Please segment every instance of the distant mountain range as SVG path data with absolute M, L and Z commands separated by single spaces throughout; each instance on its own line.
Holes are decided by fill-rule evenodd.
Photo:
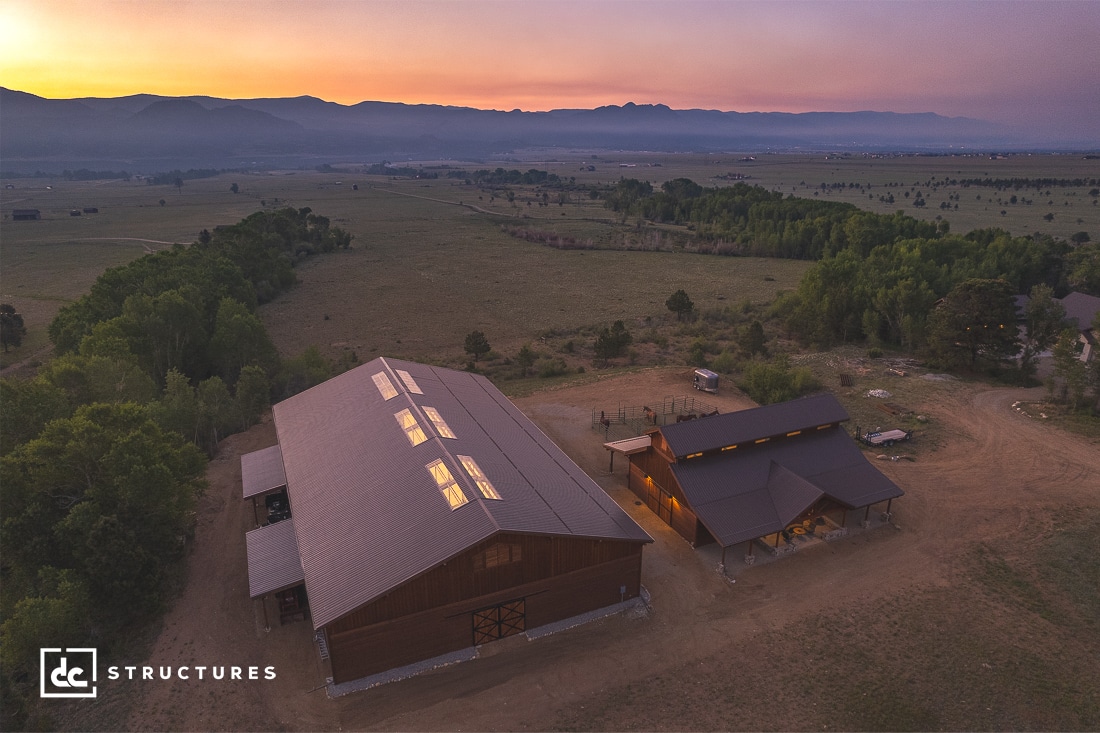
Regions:
M 374 102 L 342 105 L 311 97 L 235 100 L 201 96 L 167 97 L 146 94 L 115 98 L 48 99 L 0 87 L 0 166 L 9 171 L 90 168 L 125 168 L 135 173 L 195 167 L 293 166 L 342 161 L 357 162 L 414 158 L 480 158 L 530 148 L 601 149 L 672 151 L 859 150 L 934 151 L 956 150 L 1095 149 L 1097 141 L 1044 140 L 976 119 L 884 112 L 744 113 L 707 110 L 674 110 L 664 105 L 613 105 L 590 109 L 560 109 L 547 112 L 497 111 L 461 107 Z

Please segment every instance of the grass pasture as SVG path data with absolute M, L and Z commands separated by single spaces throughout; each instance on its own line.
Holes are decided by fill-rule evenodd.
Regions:
M 875 213 L 888 214 L 898 211 L 923 220 L 947 219 L 953 232 L 964 233 L 976 228 L 1000 227 L 1017 236 L 1039 233 L 1067 239 L 1078 231 L 1088 231 L 1094 240 L 1100 238 L 1100 199 L 1088 195 L 1094 185 L 999 191 L 985 186 L 940 185 L 933 191 L 930 185 L 950 179 L 1100 179 L 1100 159 L 1085 159 L 1083 154 L 1015 154 L 995 159 L 981 154 L 872 156 L 856 154 L 791 154 L 729 153 L 706 155 L 647 153 L 599 153 L 596 158 L 579 155 L 572 161 L 550 160 L 540 152 L 494 163 L 503 167 L 523 170 L 534 167 L 576 178 L 578 183 L 607 184 L 628 177 L 651 182 L 656 187 L 669 179 L 687 177 L 705 187 L 729 185 L 738 181 L 721 176 L 744 175 L 744 182 L 800 197 L 843 201 Z M 865 189 L 819 188 L 824 185 L 860 183 Z M 919 189 L 926 203 L 923 208 L 911 205 Z M 894 193 L 894 204 L 879 202 L 879 196 Z M 1055 215 L 1050 223 L 1042 219 L 1048 212 Z M 941 210 L 940 203 L 947 203 L 953 208 Z M 580 170 L 592 165 L 595 171 Z M 958 194 L 958 201 L 947 198 Z M 1009 203 L 1014 194 L 1018 202 Z
M 925 184 L 950 178 L 1090 178 L 1100 176 L 1100 162 L 1077 155 L 1017 155 L 995 160 L 985 156 L 860 156 L 711 154 L 527 151 L 485 162 L 429 161 L 405 163 L 441 176 L 420 180 L 364 175 L 358 162 L 333 172 L 294 171 L 236 174 L 184 181 L 182 188 L 135 181 L 66 181 L 59 179 L 15 179 L 1 193 L 3 275 L 0 293 L 23 313 L 29 330 L 25 345 L 2 357 L 4 366 L 48 347 L 44 329 L 60 306 L 82 295 L 102 270 L 176 242 L 192 242 L 202 229 L 232 223 L 265 206 L 308 206 L 355 235 L 354 251 L 333 260 L 309 262 L 300 272 L 306 285 L 265 309 L 265 319 L 281 349 L 293 351 L 314 342 L 329 354 L 347 347 L 420 358 L 456 352 L 463 334 L 478 327 L 502 348 L 538 337 L 539 332 L 663 315 L 666 295 L 683 286 L 701 309 L 747 298 L 756 304 L 770 301 L 778 289 L 794 286 L 806 264 L 687 256 L 664 252 L 557 251 L 506 235 L 505 227 L 551 232 L 600 246 L 628 240 L 649 245 L 660 240 L 666 228 L 619 220 L 584 190 L 632 176 L 658 185 L 674 177 L 689 177 L 705 186 L 730 184 L 738 173 L 749 183 L 798 195 L 847 201 L 880 214 L 899 210 L 928 220 L 943 215 L 957 232 L 997 225 L 1017 234 L 1041 232 L 1065 238 L 1080 230 L 1100 237 L 1100 206 L 1084 187 L 1015 193 L 984 187 L 940 187 L 934 192 Z M 518 186 L 489 191 L 446 177 L 447 171 L 498 167 L 547 170 L 577 185 L 562 198 L 557 190 Z M 16 208 L 40 208 L 42 221 L 13 222 L 9 212 Z M 903 193 L 920 189 L 928 205 L 921 209 L 908 205 Z M 837 182 L 859 182 L 865 189 L 819 189 Z M 938 204 L 957 193 L 959 210 L 942 211 Z M 98 213 L 70 217 L 70 210 L 96 206 Z M 893 192 L 896 204 L 880 204 L 878 195 Z

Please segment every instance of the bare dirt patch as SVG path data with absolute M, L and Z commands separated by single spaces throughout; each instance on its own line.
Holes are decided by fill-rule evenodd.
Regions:
M 689 368 L 654 368 L 516 399 L 517 404 L 656 539 L 644 552 L 643 582 L 653 596 L 647 618 L 614 617 L 539 640 L 485 648 L 482 658 L 332 701 L 313 689 L 323 683 L 308 623 L 264 630 L 259 608 L 248 599 L 243 533 L 253 525 L 240 494 L 239 455 L 275 442 L 269 422 L 225 441 L 210 468 L 186 588 L 167 618 L 146 664 L 275 664 L 277 681 L 214 684 L 167 682 L 129 683 L 129 713 L 109 721 L 81 720 L 81 727 L 177 730 L 342 729 L 380 730 L 723 729 L 921 729 L 1100 728 L 1100 668 L 1095 592 L 1072 573 L 1082 565 L 1058 542 L 1081 543 L 1061 530 L 1100 519 L 1099 445 L 1015 413 L 1012 402 L 1039 399 L 1038 390 L 971 388 L 953 384 L 912 398 L 912 406 L 944 423 L 945 444 L 914 462 L 875 462 L 908 493 L 894 504 L 897 523 L 768 565 L 738 570 L 734 584 L 717 573 L 714 553 L 694 551 L 625 489 L 625 464 L 610 473 L 601 435 L 589 428 L 592 407 L 645 404 L 667 396 L 690 394 Z M 706 398 L 724 411 L 752 406 L 732 389 Z

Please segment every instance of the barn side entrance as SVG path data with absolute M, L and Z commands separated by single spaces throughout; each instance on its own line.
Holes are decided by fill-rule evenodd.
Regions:
M 473 628 L 473 644 L 476 646 L 524 632 L 526 627 L 525 598 L 506 602 L 473 612 L 472 616 Z

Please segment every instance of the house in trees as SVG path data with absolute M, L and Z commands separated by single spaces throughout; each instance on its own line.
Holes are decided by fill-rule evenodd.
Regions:
M 796 548 L 800 535 L 820 536 L 845 534 L 851 513 L 867 522 L 872 505 L 881 504 L 888 515 L 891 501 L 904 492 L 871 464 L 841 425 L 849 416 L 833 395 L 824 394 L 797 400 L 661 426 L 648 431 L 645 436 L 606 445 L 629 455 L 629 488 L 678 533 L 696 547 L 716 542 L 725 549 L 743 545 L 746 562 L 752 562 L 756 548 L 776 554 Z
M 1097 313 L 1100 312 L 1100 297 L 1089 295 L 1075 291 L 1070 293 L 1060 301 L 1065 309 L 1066 319 L 1078 332 L 1078 347 L 1080 351 L 1080 360 L 1087 363 L 1096 358 L 1100 336 L 1092 326 Z
M 273 406 L 278 445 L 241 457 L 245 497 L 263 505 L 267 523 L 246 534 L 251 597 L 276 596 L 282 613 L 308 612 L 336 686 L 430 659 L 468 657 L 483 643 L 621 606 L 639 596 L 642 547 L 652 540 L 627 514 L 483 376 L 381 357 Z

